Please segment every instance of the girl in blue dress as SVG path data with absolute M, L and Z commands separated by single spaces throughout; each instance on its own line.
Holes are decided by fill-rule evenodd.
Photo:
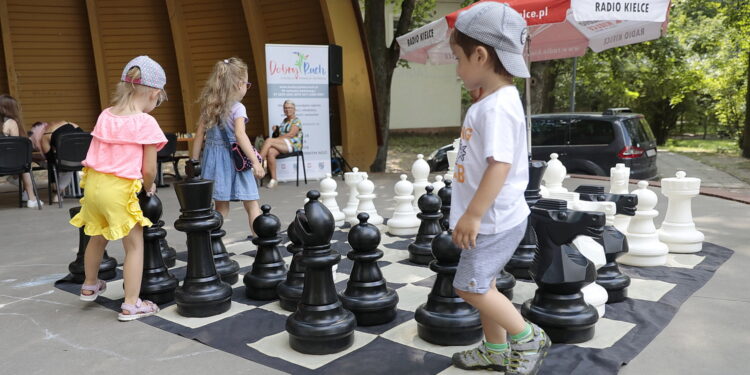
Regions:
M 213 197 L 216 210 L 226 219 L 229 213 L 229 201 L 242 201 L 247 214 L 251 233 L 253 220 L 260 214 L 258 188 L 255 178 L 262 178 L 265 172 L 256 156 L 252 145 L 245 131 L 248 120 L 246 109 L 241 102 L 251 84 L 248 80 L 248 67 L 241 59 L 233 57 L 216 63 L 203 89 L 199 100 L 201 108 L 200 116 L 191 156 L 196 161 L 204 148 L 201 160 L 201 178 L 214 181 Z M 235 170 L 230 153 L 230 145 L 235 141 L 252 162 L 252 169 L 239 172 Z

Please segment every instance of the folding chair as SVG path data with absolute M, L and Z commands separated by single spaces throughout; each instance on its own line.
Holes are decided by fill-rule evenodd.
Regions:
M 163 180 L 163 176 L 162 163 L 166 162 L 170 162 L 175 163 L 174 167 L 176 175 L 175 178 L 178 175 L 177 166 L 174 160 L 177 147 L 177 135 L 174 133 L 164 133 L 167 139 L 167 143 L 162 149 L 157 152 L 157 172 L 156 183 L 157 187 L 166 187 L 170 184 L 165 184 Z
M 23 202 L 22 197 L 23 191 L 22 174 L 27 172 L 30 173 L 33 191 L 38 200 L 39 198 L 36 185 L 32 169 L 32 144 L 30 138 L 9 136 L 11 137 L 0 137 L 0 155 L 3 155 L 0 159 L 0 176 L 18 175 L 19 179 L 19 188 L 18 192 L 19 200 L 19 207 L 23 207 Z M 42 205 L 38 204 L 38 209 L 42 210 Z
M 82 132 L 68 133 L 60 135 L 54 145 L 56 153 L 56 158 L 55 163 L 49 163 L 48 170 L 48 175 L 54 175 L 54 181 L 60 182 L 59 174 L 62 172 L 71 172 L 76 173 L 73 180 L 74 190 L 78 183 L 76 176 L 77 172 L 83 169 L 83 165 L 81 163 L 86 157 L 92 138 L 91 133 Z M 63 199 L 62 190 L 58 183 L 57 190 L 58 204 L 61 209 Z M 51 192 L 51 180 L 50 178 L 49 194 L 50 204 L 52 199 Z
M 281 154 L 276 157 L 276 160 L 288 158 L 292 157 L 296 157 L 297 162 L 296 165 L 296 186 L 299 186 L 299 178 L 300 158 L 302 159 L 302 163 L 301 163 L 303 171 L 305 184 L 307 184 L 306 171 L 305 161 L 304 157 L 304 153 L 301 149 L 300 151 L 294 151 L 290 153 Z

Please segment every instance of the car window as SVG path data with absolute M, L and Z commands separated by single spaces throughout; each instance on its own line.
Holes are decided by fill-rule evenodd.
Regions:
M 623 121 L 632 141 L 632 146 L 637 146 L 640 144 L 645 143 L 654 142 L 655 138 L 653 134 L 649 125 L 645 119 L 646 118 L 634 118 L 628 119 Z
M 571 122 L 570 129 L 570 145 L 577 145 L 609 144 L 615 139 L 613 125 L 611 122 L 607 121 L 588 119 L 579 119 Z
M 537 146 L 543 146 L 564 145 L 566 138 L 565 134 L 566 128 L 566 124 L 563 124 L 560 120 L 552 119 L 532 119 L 532 145 Z

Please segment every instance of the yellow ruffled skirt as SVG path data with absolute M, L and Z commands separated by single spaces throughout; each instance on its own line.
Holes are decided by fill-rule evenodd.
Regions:
M 137 223 L 143 226 L 151 226 L 152 222 L 143 215 L 137 196 L 142 187 L 142 181 L 122 178 L 111 174 L 101 173 L 89 168 L 84 168 L 80 186 L 85 189 L 84 196 L 80 201 L 82 207 L 80 212 L 71 219 L 70 223 L 78 228 L 84 226 L 85 235 L 94 236 L 101 235 L 108 240 L 116 240 L 125 237 Z

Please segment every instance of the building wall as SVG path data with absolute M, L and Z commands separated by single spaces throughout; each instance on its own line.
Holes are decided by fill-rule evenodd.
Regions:
M 461 126 L 461 83 L 458 79 L 455 70 L 455 65 L 426 65 L 411 63 L 409 68 L 399 67 L 395 68 L 391 89 L 391 102 L 390 129 L 436 128 Z M 450 0 L 437 0 L 435 12 L 435 17 L 442 17 L 460 8 L 460 1 Z M 392 40 L 392 31 L 389 36 Z

